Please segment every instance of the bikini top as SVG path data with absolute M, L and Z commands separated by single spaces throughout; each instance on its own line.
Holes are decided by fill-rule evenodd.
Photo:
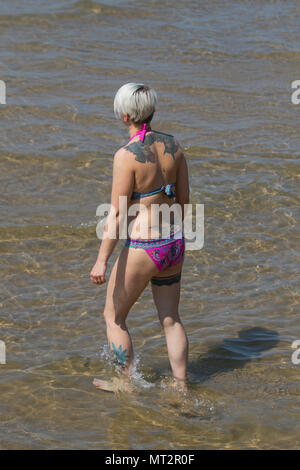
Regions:
M 173 189 L 175 187 L 175 183 L 171 183 L 171 184 L 162 185 L 161 187 L 153 191 L 147 193 L 143 193 L 133 192 L 131 199 L 138 199 L 156 194 L 160 193 L 162 191 L 168 196 L 171 198 L 175 197 L 175 193 Z M 146 123 L 144 123 L 143 126 L 142 130 L 137 131 L 131 138 L 130 137 L 129 143 L 135 136 L 140 135 L 140 141 L 144 142 L 145 135 L 147 132 L 152 131 L 151 127 L 150 126 L 147 130 L 146 127 Z

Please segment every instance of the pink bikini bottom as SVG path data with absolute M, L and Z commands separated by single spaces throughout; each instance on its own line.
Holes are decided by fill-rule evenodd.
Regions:
M 185 244 L 184 235 L 180 238 L 176 238 L 171 233 L 170 238 L 164 239 L 135 240 L 130 238 L 126 240 L 125 246 L 132 248 L 139 248 L 144 249 L 156 265 L 160 271 L 162 271 L 169 267 L 173 266 L 177 264 L 183 259 L 184 255 L 185 248 Z

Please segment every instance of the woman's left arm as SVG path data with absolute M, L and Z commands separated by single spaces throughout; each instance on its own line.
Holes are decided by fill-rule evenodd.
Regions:
M 122 204 L 126 201 L 126 207 L 128 208 L 134 185 L 134 172 L 132 156 L 130 153 L 123 148 L 121 148 L 116 153 L 114 157 L 113 170 L 113 177 L 111 197 L 111 208 L 104 230 L 105 235 L 101 243 L 98 255 L 97 260 L 90 274 L 91 281 L 97 284 L 102 284 L 106 282 L 105 275 L 108 261 L 119 239 L 119 231 L 120 225 L 123 221 L 122 217 L 127 217 L 127 213 L 122 213 L 121 203 Z M 121 202 L 120 197 L 121 195 L 123 197 Z

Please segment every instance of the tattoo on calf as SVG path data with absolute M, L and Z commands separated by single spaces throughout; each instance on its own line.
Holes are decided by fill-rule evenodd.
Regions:
M 146 134 L 144 142 L 134 142 L 125 146 L 125 149 L 129 151 L 135 155 L 137 161 L 143 163 L 149 161 L 154 161 L 154 155 L 149 147 L 155 142 L 160 142 L 164 143 L 165 147 L 164 152 L 170 154 L 175 161 L 175 154 L 178 150 L 179 146 L 172 135 L 162 133 L 155 131 L 156 133 Z
M 115 354 L 117 363 L 123 368 L 125 367 L 126 360 L 129 359 L 129 355 L 126 354 L 127 350 L 126 349 L 122 350 L 122 345 L 120 345 L 118 349 L 116 347 L 114 343 L 112 341 L 112 346 L 114 354 Z

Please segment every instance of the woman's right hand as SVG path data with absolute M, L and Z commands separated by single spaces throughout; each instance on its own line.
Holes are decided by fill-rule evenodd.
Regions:
M 96 284 L 104 284 L 106 281 L 105 276 L 107 268 L 107 263 L 102 261 L 97 261 L 91 271 L 90 276 L 91 281 Z

